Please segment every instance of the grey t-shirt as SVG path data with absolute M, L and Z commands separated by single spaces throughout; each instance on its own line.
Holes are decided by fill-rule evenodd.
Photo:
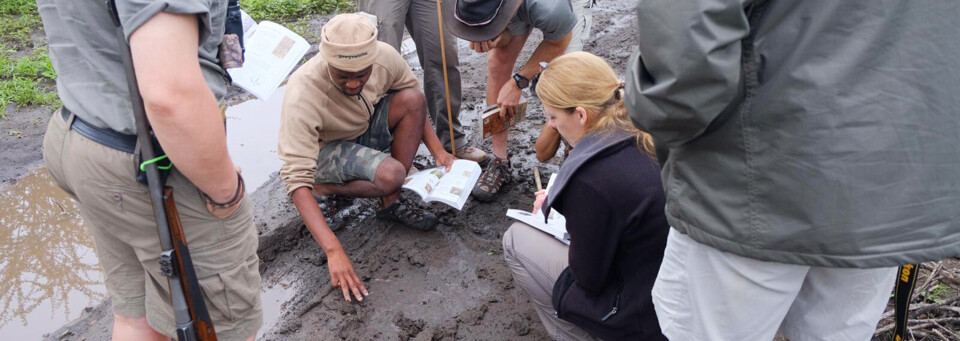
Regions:
M 136 132 L 123 65 L 119 56 L 118 41 L 115 26 L 110 18 L 105 2 L 101 0 L 37 0 L 38 10 L 42 18 L 48 41 L 51 60 L 57 75 L 57 89 L 64 106 L 86 121 L 96 126 L 128 134 Z M 186 0 L 117 0 L 117 6 L 126 39 L 139 27 L 160 12 L 196 14 L 200 24 L 198 55 L 202 72 L 208 85 L 218 100 L 226 93 L 227 82 L 222 69 L 218 64 L 218 48 L 223 35 L 227 1 Z
M 572 31 L 577 23 L 577 18 L 572 9 L 570 0 L 525 0 L 508 26 L 509 31 L 513 36 L 529 34 L 534 27 L 542 31 L 544 38 L 552 40 L 560 39 Z

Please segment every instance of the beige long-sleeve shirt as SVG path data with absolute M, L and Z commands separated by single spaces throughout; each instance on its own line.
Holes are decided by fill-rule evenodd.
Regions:
M 288 82 L 281 113 L 281 124 L 279 133 L 278 154 L 284 162 L 280 175 L 285 184 L 288 195 L 301 186 L 313 189 L 319 151 L 330 141 L 350 140 L 358 137 L 367 131 L 374 107 L 387 91 L 420 87 L 410 67 L 396 50 L 387 44 L 378 41 L 378 55 L 373 64 L 372 73 L 361 93 L 367 104 L 357 96 L 348 96 L 338 89 L 332 81 L 326 61 L 318 54 L 293 73 Z

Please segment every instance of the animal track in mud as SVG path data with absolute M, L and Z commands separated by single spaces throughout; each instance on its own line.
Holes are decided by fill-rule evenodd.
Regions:
M 531 168 L 538 165 L 544 180 L 559 170 L 559 157 L 543 165 L 536 161 L 532 146 L 544 121 L 541 104 L 532 97 L 527 121 L 512 130 L 508 149 L 512 160 L 511 180 L 495 203 L 484 204 L 469 199 L 462 212 L 443 205 L 423 205 L 440 217 L 437 231 L 421 232 L 372 218 L 379 203 L 373 199 L 327 198 L 318 203 L 354 264 L 354 268 L 371 295 L 361 303 L 345 301 L 339 289 L 331 288 L 324 252 L 304 226 L 279 179 L 273 178 L 248 197 L 254 202 L 255 224 L 260 235 L 258 254 L 261 258 L 261 273 L 264 283 L 283 281 L 294 284 L 297 290 L 282 306 L 280 317 L 264 335 L 263 340 L 391 340 L 542 340 L 548 338 L 530 301 L 516 285 L 502 255 L 501 236 L 511 222 L 504 214 L 507 208 L 529 209 L 533 200 L 534 184 Z M 625 55 L 635 46 L 636 24 L 634 19 L 636 2 L 602 1 L 594 13 L 595 41 L 587 44 L 586 49 L 606 58 L 621 75 L 626 65 Z M 463 97 L 460 117 L 472 145 L 490 152 L 490 141 L 478 139 L 479 123 L 476 113 L 484 107 L 485 76 L 486 68 L 486 56 L 460 48 Z M 102 313 L 71 326 L 76 339 L 100 339 L 90 336 L 110 324 L 109 314 Z M 519 59 L 526 60 L 540 36 L 536 31 Z M 421 170 L 433 164 L 430 157 L 418 156 L 413 163 Z M 409 202 L 420 203 L 420 197 L 410 195 Z M 110 305 L 100 305 L 94 312 L 103 312 Z M 317 29 L 326 19 L 312 21 Z

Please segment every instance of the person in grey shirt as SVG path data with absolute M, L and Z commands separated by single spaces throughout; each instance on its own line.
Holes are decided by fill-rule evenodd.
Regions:
M 867 340 L 872 336 L 895 283 L 896 266 L 960 256 L 960 95 L 960 39 L 960 2 L 952 0 L 825 1 L 646 0 L 638 5 L 639 49 L 631 59 L 627 82 L 627 103 L 632 119 L 668 150 L 662 172 L 667 198 L 667 218 L 672 227 L 653 295 L 663 333 L 673 340 L 771 340 L 779 328 L 789 340 Z
M 510 119 L 516 114 L 523 90 L 529 87 L 533 78 L 541 71 L 540 62 L 548 62 L 564 53 L 570 43 L 577 20 L 569 1 L 541 0 L 514 0 L 494 1 L 472 0 L 443 0 L 444 25 L 455 35 L 470 42 L 470 48 L 479 53 L 489 53 L 486 92 L 486 105 L 499 105 L 501 118 Z M 492 136 L 494 159 L 486 167 L 471 195 L 478 200 L 486 202 L 493 201 L 501 188 L 510 179 L 510 164 L 507 153 L 507 130 Z M 520 65 L 518 70 L 514 72 L 516 62 L 527 39 L 535 27 L 543 33 L 543 38 L 528 60 Z
M 138 84 L 152 130 L 173 165 L 165 184 L 175 190 L 178 210 L 206 306 L 220 340 L 252 340 L 262 322 L 257 231 L 253 224 L 251 206 L 244 198 L 243 181 L 227 152 L 223 111 L 218 103 L 227 90 L 227 82 L 217 54 L 224 35 L 227 1 L 190 0 L 116 0 L 116 6 L 124 37 L 129 44 Z M 140 162 L 130 94 L 120 56 L 122 43 L 104 0 L 37 0 L 57 78 L 57 92 L 65 105 L 51 117 L 43 144 L 44 161 L 56 183 L 78 201 L 85 227 L 95 242 L 114 316 L 113 340 L 167 340 L 176 336 L 168 278 L 162 274 L 160 264 L 161 251 L 152 203 L 146 187 L 136 180 Z

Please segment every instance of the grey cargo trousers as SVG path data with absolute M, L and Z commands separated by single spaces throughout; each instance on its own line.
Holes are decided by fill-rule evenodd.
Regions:
M 424 88 L 429 114 L 439 139 L 448 152 L 451 147 L 451 142 L 445 95 L 443 71 L 440 44 L 440 30 L 438 24 L 436 0 L 357 0 L 358 10 L 375 15 L 379 20 L 379 40 L 389 44 L 400 51 L 404 27 L 409 31 L 415 44 L 419 61 L 424 73 Z M 461 80 L 457 50 L 457 38 L 447 31 L 443 37 L 445 47 L 450 96 L 451 115 L 457 149 L 463 147 L 466 140 L 459 118 L 461 99 Z

